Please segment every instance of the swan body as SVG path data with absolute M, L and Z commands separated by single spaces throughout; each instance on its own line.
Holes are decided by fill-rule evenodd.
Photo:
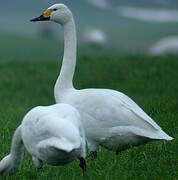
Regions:
M 71 162 L 76 158 L 80 159 L 80 166 L 85 172 L 86 168 L 85 161 L 86 151 L 85 136 L 82 124 L 81 123 L 80 116 L 77 110 L 71 106 L 66 104 L 55 104 L 57 105 L 45 106 L 40 106 L 34 108 L 26 114 L 21 124 L 17 129 L 13 137 L 12 146 L 10 154 L 3 159 L 0 163 L 0 174 L 6 175 L 15 173 L 19 170 L 22 162 L 23 146 L 26 148 L 33 158 L 33 160 L 38 169 L 42 168 L 42 163 L 44 162 L 50 165 L 56 166 L 60 165 L 64 165 Z
M 165 37 L 157 42 L 149 49 L 148 54 L 151 55 L 163 55 L 167 54 L 172 55 L 170 54 L 174 55 L 178 54 L 178 36 L 167 36 L 169 37 Z
M 62 96 L 58 97 L 57 101 L 68 103 L 77 108 L 83 118 L 84 127 L 88 141 L 88 146 L 91 151 L 95 151 L 98 149 L 98 145 L 101 145 L 108 149 L 113 150 L 119 151 L 124 150 L 132 146 L 137 145 L 143 144 L 150 141 L 155 140 L 171 140 L 172 138 L 162 131 L 160 127 L 134 102 L 129 97 L 122 93 L 114 90 L 104 89 L 85 89 L 83 90 L 76 90 L 68 92 Z
M 94 45 L 99 46 L 106 46 L 107 42 L 108 44 L 107 36 L 105 32 L 99 29 L 91 28 L 93 29 L 89 29 L 84 32 L 82 40 L 83 44 L 91 45 L 96 46 Z
M 120 6 L 117 10 L 121 16 L 134 19 L 143 21 L 148 22 L 166 23 L 173 22 L 177 22 L 178 20 L 178 14 L 177 10 L 167 9 L 149 8 L 126 6 Z
M 83 125 L 85 130 L 87 140 L 90 151 L 96 151 L 99 145 L 106 147 L 107 149 L 114 150 L 118 151 L 123 150 L 135 145 L 139 145 L 154 140 L 169 140 L 173 139 L 165 133 L 161 129 L 139 106 L 127 96 L 120 92 L 114 90 L 104 89 L 88 89 L 78 90 L 74 88 L 72 82 L 75 69 L 76 59 L 76 38 L 75 25 L 73 17 L 71 12 L 65 5 L 61 4 L 55 4 L 46 10 L 44 14 L 38 18 L 31 20 L 33 21 L 50 20 L 58 23 L 62 25 L 64 30 L 64 54 L 62 66 L 59 77 L 57 79 L 54 89 L 54 93 L 55 99 L 57 103 L 66 103 L 71 105 L 76 108 L 79 112 L 82 118 Z M 44 17 L 46 13 L 48 16 Z

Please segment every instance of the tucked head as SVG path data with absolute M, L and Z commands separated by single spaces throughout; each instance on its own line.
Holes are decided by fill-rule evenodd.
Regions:
M 52 21 L 62 24 L 62 25 L 66 23 L 72 18 L 72 14 L 70 10 L 69 11 L 68 7 L 63 4 L 54 4 L 54 5 L 50 7 L 40 16 L 31 20 L 32 22 L 41 21 L 50 21 L 48 20 Z

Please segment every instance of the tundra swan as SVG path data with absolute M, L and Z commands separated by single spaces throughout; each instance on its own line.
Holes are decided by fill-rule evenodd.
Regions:
M 45 162 L 50 165 L 56 166 L 60 165 L 64 165 L 72 161 L 76 158 L 80 159 L 80 167 L 82 168 L 83 172 L 86 171 L 86 166 L 85 161 L 86 151 L 85 136 L 79 113 L 76 109 L 69 105 L 65 104 L 55 104 L 57 105 L 45 106 L 39 106 L 34 108 L 27 113 L 23 119 L 22 123 L 16 130 L 13 137 L 12 142 L 10 154 L 4 157 L 0 162 L 0 176 L 16 173 L 20 168 L 22 163 L 24 147 L 25 147 L 32 157 L 35 164 L 38 169 L 41 169 L 43 162 Z
M 178 36 L 167 36 L 169 37 L 165 37 L 157 42 L 149 49 L 148 54 L 151 55 L 166 55 L 164 54 L 172 55 L 170 54 L 174 55 L 177 55 L 178 53 Z
M 90 28 L 90 29 L 84 31 L 83 35 L 82 42 L 85 46 L 85 44 L 89 45 L 98 46 L 103 47 L 101 46 L 106 46 L 108 42 L 107 36 L 105 32 L 99 29 L 94 28 Z
M 73 87 L 73 81 L 72 83 L 76 62 L 76 45 L 77 47 L 76 33 L 74 20 L 71 11 L 63 4 L 55 4 L 47 9 L 41 16 L 31 20 L 32 21 L 53 21 L 62 25 L 64 30 L 64 54 L 62 66 L 59 77 L 57 79 L 54 89 L 54 94 L 56 103 L 66 103 L 71 105 L 77 109 L 81 115 L 86 135 L 89 150 L 95 155 L 99 145 L 103 146 L 110 150 L 114 150 L 117 152 L 128 148 L 132 146 L 140 145 L 153 140 L 172 140 L 173 138 L 167 135 L 137 104 L 124 94 L 115 90 L 105 89 L 88 89 L 78 90 Z

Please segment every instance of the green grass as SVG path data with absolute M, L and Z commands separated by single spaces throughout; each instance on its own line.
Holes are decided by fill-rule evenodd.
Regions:
M 87 157 L 87 171 L 84 177 L 78 165 L 79 163 L 77 160 L 66 166 L 56 167 L 45 165 L 43 171 L 37 172 L 28 153 L 25 153 L 22 169 L 15 175 L 3 178 L 10 180 L 18 179 L 23 180 L 49 180 L 81 179 L 124 180 L 133 179 L 150 180 L 174 180 L 178 179 L 178 122 L 178 57 L 158 57 L 152 58 L 144 56 L 137 56 L 117 59 L 103 58 L 93 59 L 86 57 L 79 57 L 74 80 L 75 88 L 83 88 L 93 87 L 104 88 L 112 88 L 123 92 L 132 98 L 138 104 L 162 127 L 164 131 L 175 138 L 172 142 L 158 142 L 150 143 L 146 145 L 133 148 L 123 152 L 118 156 L 113 152 L 101 148 L 98 153 L 98 157 L 95 161 Z M 59 63 L 52 61 L 24 61 L 5 61 L 0 64 L 0 141 L 1 148 L 0 155 L 1 159 L 9 152 L 12 136 L 16 128 L 20 123 L 25 113 L 33 107 L 39 105 L 48 105 L 54 103 L 53 93 L 53 89 L 59 70 Z

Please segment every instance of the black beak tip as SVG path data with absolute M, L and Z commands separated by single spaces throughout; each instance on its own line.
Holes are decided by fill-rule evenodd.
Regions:
M 31 19 L 30 22 L 33 22 L 40 21 L 39 17 L 37 18 Z
M 44 21 L 49 21 L 50 19 L 50 17 L 47 17 L 47 18 L 42 15 L 38 17 L 30 20 L 30 22 Z
M 33 19 L 31 19 L 30 22 L 35 22 L 35 20 Z

